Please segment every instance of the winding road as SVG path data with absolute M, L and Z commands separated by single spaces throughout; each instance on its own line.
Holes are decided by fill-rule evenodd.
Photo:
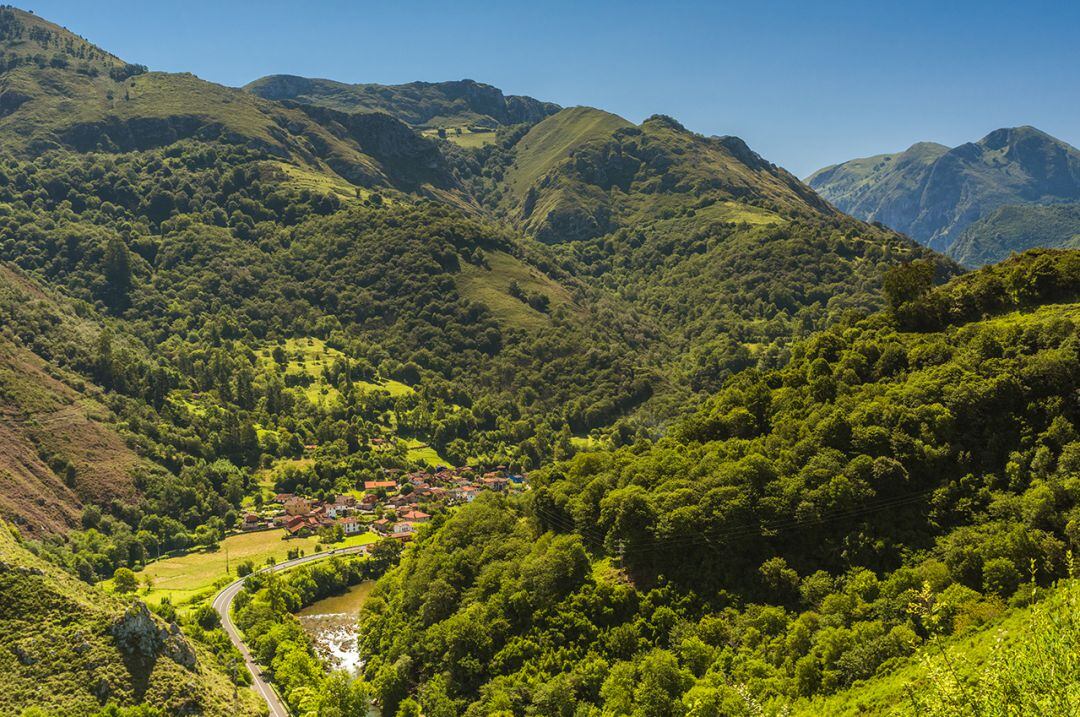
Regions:
M 213 601 L 213 607 L 220 617 L 223 628 L 243 657 L 245 664 L 253 679 L 252 687 L 267 701 L 270 717 L 289 717 L 291 713 L 287 706 L 270 683 L 264 679 L 261 668 L 254 660 L 239 631 L 232 621 L 230 613 L 231 605 L 236 595 L 242 590 L 247 577 L 243 577 L 231 583 L 220 591 Z M 261 569 L 256 573 L 277 572 L 289 569 L 306 563 L 313 562 L 331 557 L 366 553 L 371 545 L 362 545 L 317 553 L 293 559 Z

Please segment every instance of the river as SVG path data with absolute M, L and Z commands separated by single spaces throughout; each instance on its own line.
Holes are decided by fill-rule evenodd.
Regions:
M 328 597 L 311 604 L 296 614 L 302 626 L 310 636 L 320 656 L 332 667 L 345 670 L 354 675 L 358 674 L 362 666 L 357 645 L 358 632 L 357 619 L 360 608 L 374 587 L 374 581 L 366 581 L 351 587 L 344 594 Z

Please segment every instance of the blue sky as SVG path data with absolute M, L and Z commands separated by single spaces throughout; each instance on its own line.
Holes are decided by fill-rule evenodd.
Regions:
M 24 6 L 123 57 L 156 70 L 192 72 L 205 79 L 236 86 L 272 72 L 324 77 L 345 81 L 391 83 L 469 78 L 565 105 L 590 104 L 638 121 L 654 113 L 667 113 L 701 134 L 737 134 L 765 157 L 802 176 L 822 166 L 858 156 L 902 149 L 921 139 L 954 145 L 978 138 L 998 127 L 1028 124 L 1080 145 L 1080 2 L 924 1 L 801 2 L 772 0 L 729 2 L 529 2 L 313 0 L 209 1 L 24 0 Z

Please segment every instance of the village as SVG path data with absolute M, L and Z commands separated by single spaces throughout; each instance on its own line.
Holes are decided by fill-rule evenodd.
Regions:
M 504 466 L 483 470 L 468 466 L 454 468 L 439 466 L 430 471 L 407 471 L 395 468 L 385 469 L 385 479 L 364 482 L 362 488 L 336 495 L 332 502 L 291 493 L 279 493 L 258 512 L 247 512 L 240 526 L 245 531 L 283 529 L 286 539 L 321 535 L 331 542 L 371 531 L 383 536 L 406 541 L 410 540 L 421 525 L 431 520 L 432 513 L 472 502 L 483 490 L 504 493 L 523 491 L 527 486 L 527 477 Z

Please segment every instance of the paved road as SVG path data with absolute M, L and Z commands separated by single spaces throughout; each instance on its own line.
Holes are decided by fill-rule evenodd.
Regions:
M 242 655 L 246 666 L 253 679 L 253 687 L 267 702 L 271 717 L 289 717 L 291 713 L 286 705 L 271 685 L 263 678 L 261 668 L 253 659 L 239 631 L 231 620 L 230 609 L 233 599 L 242 590 L 246 578 L 240 578 L 227 586 L 214 598 L 213 607 L 220 616 L 223 628 Z M 310 562 L 321 560 L 329 557 L 365 553 L 370 546 L 362 545 L 331 551 L 321 552 L 290 560 L 262 569 L 256 572 L 277 572 Z

